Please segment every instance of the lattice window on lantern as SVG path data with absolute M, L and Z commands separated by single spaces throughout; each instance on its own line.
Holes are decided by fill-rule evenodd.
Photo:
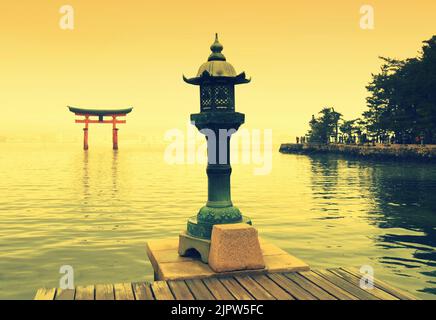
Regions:
M 232 86 L 223 86 L 222 85 L 214 87 L 214 101 L 217 109 L 232 109 L 234 106 L 233 102 L 234 96 L 234 91 Z
M 201 86 L 200 91 L 200 95 L 201 111 L 204 111 L 211 110 L 212 106 L 212 88 L 209 86 Z

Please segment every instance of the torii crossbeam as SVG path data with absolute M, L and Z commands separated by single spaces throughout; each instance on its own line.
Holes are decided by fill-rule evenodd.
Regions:
M 85 123 L 84 134 L 84 142 L 83 146 L 84 150 L 88 150 L 89 147 L 88 142 L 88 131 L 90 123 L 113 123 L 113 149 L 116 150 L 118 149 L 118 129 L 115 124 L 127 123 L 125 119 L 120 120 L 119 117 L 124 117 L 134 109 L 131 107 L 123 109 L 106 109 L 102 110 L 92 109 L 86 109 L 68 106 L 69 110 L 77 116 L 85 117 L 81 119 L 76 118 L 75 123 Z M 111 118 L 106 120 L 105 121 L 105 117 Z M 91 117 L 97 117 L 97 119 L 93 118 Z

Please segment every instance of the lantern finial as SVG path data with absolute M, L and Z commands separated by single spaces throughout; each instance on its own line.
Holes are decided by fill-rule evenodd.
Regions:
M 213 44 L 212 44 L 210 48 L 212 52 L 209 57 L 208 60 L 209 61 L 226 61 L 226 59 L 224 55 L 220 52 L 223 50 L 223 45 L 219 42 L 218 37 L 218 33 L 216 33 L 215 36 L 215 40 Z

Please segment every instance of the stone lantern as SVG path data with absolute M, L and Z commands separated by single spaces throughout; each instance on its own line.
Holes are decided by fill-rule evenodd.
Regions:
M 196 77 L 190 78 L 183 77 L 184 81 L 189 84 L 200 86 L 200 113 L 191 114 L 191 122 L 206 136 L 208 151 L 208 163 L 206 171 L 208 178 L 208 201 L 199 211 L 197 215 L 188 219 L 186 232 L 180 234 L 179 247 L 179 255 L 187 255 L 192 248 L 200 253 L 202 261 L 206 263 L 208 258 L 211 234 L 214 225 L 219 224 L 247 223 L 251 225 L 250 219 L 242 215 L 239 209 L 233 205 L 231 200 L 230 179 L 232 169 L 230 163 L 230 138 L 244 122 L 245 115 L 235 111 L 235 85 L 249 83 L 251 79 L 247 79 L 245 73 L 237 74 L 233 66 L 227 62 L 225 57 L 222 53 L 223 47 L 218 40 L 218 35 L 210 48 L 212 52 L 209 57 L 207 62 L 201 65 Z

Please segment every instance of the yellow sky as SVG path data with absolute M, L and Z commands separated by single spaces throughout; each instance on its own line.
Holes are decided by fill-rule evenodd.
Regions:
M 1 110 L 0 137 L 47 135 L 75 137 L 81 135 L 80 125 L 74 124 L 74 116 L 66 111 L 67 104 L 85 107 L 122 107 L 132 105 L 135 109 L 119 132 L 125 136 L 153 136 L 161 140 L 165 131 L 175 127 L 184 129 L 191 113 L 199 111 L 199 90 L 182 82 L 182 73 L 192 77 L 208 56 L 214 33 L 218 32 L 228 61 L 232 63 L 238 72 L 245 71 L 254 79 L 251 84 L 239 86 L 237 90 L 237 110 L 246 114 L 246 128 L 272 128 L 275 140 L 290 140 L 306 131 L 311 115 L 318 112 L 323 105 L 333 106 L 348 118 L 358 117 L 365 108 L 366 86 L 371 74 L 379 69 L 379 55 L 403 58 L 416 55 L 423 41 L 436 33 L 436 0 L 403 1 L 399 0 L 369 0 L 364 2 L 352 0 L 308 1 L 273 0 L 165 1 L 127 0 L 123 1 L 55 0 L 19 0 L 0 3 L 0 29 L 2 45 L 0 51 L 0 106 Z M 375 31 L 359 29 L 359 7 L 364 4 L 373 5 L 375 10 Z M 59 7 L 69 3 L 75 10 L 75 29 L 71 31 L 59 29 Z

